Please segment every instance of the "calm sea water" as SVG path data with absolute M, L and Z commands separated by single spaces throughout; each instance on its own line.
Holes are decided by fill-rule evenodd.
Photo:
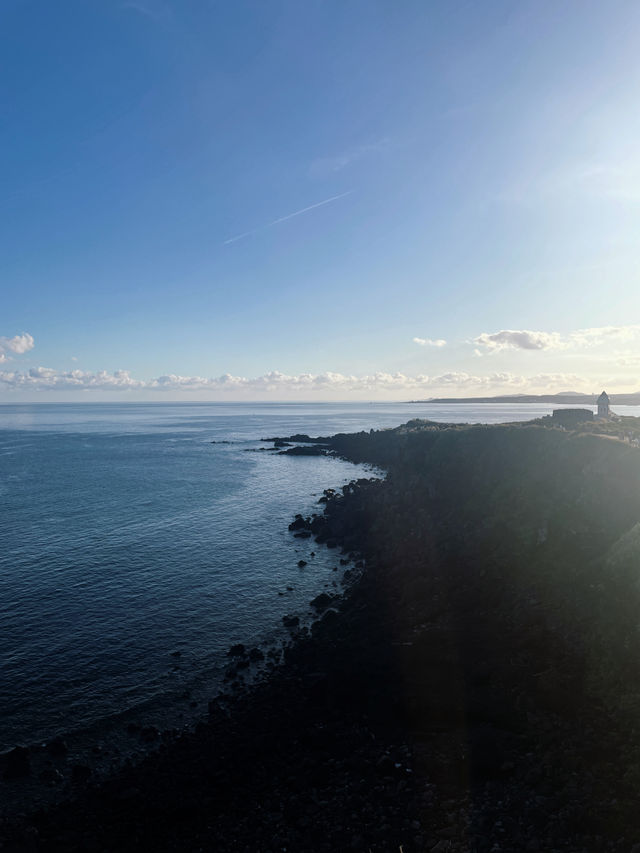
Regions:
M 278 638 L 284 613 L 306 614 L 310 598 L 336 581 L 336 553 L 294 537 L 286 529 L 295 512 L 313 512 L 323 488 L 339 486 L 371 471 L 336 459 L 283 457 L 256 451 L 261 437 L 306 432 L 313 435 L 395 426 L 417 416 L 443 421 L 496 422 L 527 419 L 549 412 L 551 407 L 524 405 L 432 407 L 420 404 L 84 404 L 0 405 L 0 619 L 0 696 L 0 750 L 97 724 L 135 708 L 170 707 L 189 691 L 192 697 L 216 682 L 231 642 L 266 643 Z M 296 565 L 302 557 L 310 564 L 303 570 Z

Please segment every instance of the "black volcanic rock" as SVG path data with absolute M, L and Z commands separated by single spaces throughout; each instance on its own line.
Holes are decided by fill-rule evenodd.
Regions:
M 88 781 L 92 774 L 91 768 L 88 765 L 77 763 L 72 766 L 72 781 L 77 785 L 83 785 Z
M 289 447 L 288 449 L 279 451 L 278 455 L 303 456 L 326 456 L 329 448 L 323 445 L 315 444 L 311 446 L 306 446 L 302 445 Z
M 31 770 L 30 753 L 28 747 L 16 746 L 2 757 L 4 766 L 3 771 L 3 777 L 7 780 L 12 780 L 22 778 L 29 775 Z
M 331 596 L 326 593 L 321 593 L 310 601 L 310 605 L 319 611 L 325 610 L 335 601 L 335 597 Z
M 330 440 L 326 437 L 311 437 L 306 434 L 296 434 L 288 436 L 282 437 L 264 438 L 260 441 L 273 442 L 306 443 L 306 444 L 325 443 Z
M 46 748 L 51 755 L 57 758 L 64 757 L 68 751 L 68 746 L 66 742 L 62 737 L 58 736 L 47 743 Z
M 283 439 L 277 438 L 273 440 L 274 448 L 278 448 L 279 449 L 285 447 L 290 447 L 291 443 Z

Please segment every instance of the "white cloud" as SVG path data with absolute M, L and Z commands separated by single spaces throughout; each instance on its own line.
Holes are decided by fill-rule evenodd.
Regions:
M 17 354 L 23 354 L 34 347 L 34 339 L 29 333 L 15 336 L 11 338 L 0 335 L 0 362 L 9 360 L 9 356 L 7 356 L 7 352 L 11 352 Z
M 616 360 L 616 364 L 620 366 L 640 366 L 640 355 L 624 355 Z
M 518 170 L 518 177 L 502 189 L 495 197 L 498 202 L 528 206 L 542 204 L 588 202 L 636 204 L 640 201 L 640 162 L 635 152 L 635 141 L 630 141 L 629 147 L 634 152 L 629 156 L 622 155 L 619 151 L 613 156 L 605 156 L 579 161 L 574 158 L 554 168 L 527 170 Z
M 483 333 L 473 339 L 473 344 L 477 347 L 483 347 L 494 352 L 507 349 L 539 350 L 564 347 L 565 345 L 560 335 L 556 333 L 550 333 L 538 331 L 520 330 L 503 330 L 493 333 Z
M 570 342 L 577 346 L 590 347 L 606 344 L 625 342 L 629 342 L 640 336 L 640 324 L 633 324 L 624 326 L 607 326 L 590 328 L 578 330 L 570 334 L 569 338 Z
M 413 342 L 421 346 L 443 347 L 446 345 L 447 341 L 443 339 L 432 339 L 426 338 L 414 337 Z
M 580 329 L 564 335 L 554 332 L 522 330 L 502 330 L 492 333 L 482 333 L 470 342 L 475 346 L 475 355 L 482 355 L 481 346 L 487 352 L 498 352 L 506 349 L 537 350 L 556 350 L 581 349 L 630 342 L 640 337 L 640 323 L 624 326 L 608 326 Z
M 347 149 L 334 156 L 319 158 L 313 161 L 310 168 L 310 173 L 312 177 L 323 178 L 340 171 L 366 156 L 383 152 L 389 149 L 391 144 L 389 139 L 385 138 L 376 141 L 364 144 Z
M 121 4 L 122 9 L 134 11 L 158 23 L 167 23 L 171 18 L 171 11 L 169 6 L 160 0 L 146 0 L 146 2 L 140 2 L 140 0 L 129 0 Z
M 468 394 L 507 393 L 518 391 L 544 391 L 573 388 L 579 390 L 587 387 L 585 381 L 573 374 L 538 374 L 530 377 L 504 372 L 475 375 L 463 371 L 449 372 L 434 376 L 379 372 L 362 376 L 331 372 L 290 375 L 274 371 L 252 378 L 224 374 L 218 377 L 186 376 L 168 374 L 149 380 L 139 380 L 132 377 L 128 371 L 122 370 L 111 373 L 104 371 L 91 373 L 79 370 L 59 371 L 50 368 L 38 367 L 25 372 L 13 371 L 0 371 L 0 389 L 19 391 L 67 391 L 194 392 L 221 397 L 259 398 L 263 396 L 286 398 L 312 397 L 339 398 L 358 394 L 362 397 L 414 395 L 436 396 L 461 392 Z
M 132 379 L 127 371 L 116 371 L 110 374 L 105 371 L 90 373 L 81 370 L 65 371 L 57 371 L 51 368 L 37 367 L 24 372 L 16 371 L 0 371 L 0 387 L 16 390 L 87 390 L 91 389 L 106 390 L 124 390 L 136 388 L 141 389 L 147 386 L 145 382 Z

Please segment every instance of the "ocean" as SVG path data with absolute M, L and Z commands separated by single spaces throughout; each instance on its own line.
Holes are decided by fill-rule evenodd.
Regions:
M 377 475 L 373 469 L 331 458 L 289 457 L 261 451 L 261 438 L 302 432 L 315 435 L 393 427 L 418 416 L 440 421 L 493 423 L 527 419 L 551 412 L 551 406 L 504 404 L 431 406 L 427 404 L 247 404 L 209 403 L 0 405 L 0 615 L 2 627 L 0 634 L 0 752 L 19 744 L 39 743 L 57 735 L 116 726 L 136 715 L 160 725 L 187 725 L 206 711 L 206 702 L 221 682 L 229 646 L 238 642 L 267 649 L 287 637 L 281 619 L 289 613 L 310 621 L 309 600 L 322 591 L 340 589 L 339 554 L 309 540 L 295 539 L 287 528 L 295 513 L 316 511 L 323 489 L 340 486 L 357 477 Z

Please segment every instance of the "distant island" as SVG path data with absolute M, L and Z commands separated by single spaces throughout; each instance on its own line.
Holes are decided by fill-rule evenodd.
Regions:
M 465 403 L 540 403 L 563 404 L 577 404 L 596 405 L 598 394 L 584 394 L 577 392 L 565 392 L 557 394 L 535 395 L 507 395 L 480 397 L 448 398 L 434 398 L 423 400 L 416 400 L 408 401 L 412 403 L 446 404 Z M 640 392 L 624 394 L 610 394 L 610 404 L 615 405 L 640 405 Z

